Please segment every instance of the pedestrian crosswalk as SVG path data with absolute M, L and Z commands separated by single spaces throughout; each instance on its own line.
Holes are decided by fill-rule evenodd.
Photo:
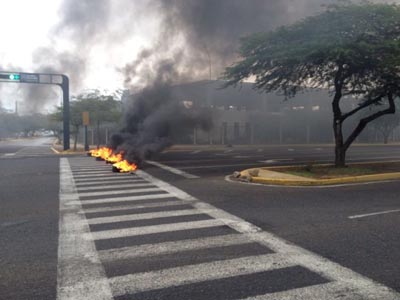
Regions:
M 209 299 L 327 299 L 400 299 L 396 292 L 337 264 L 279 238 L 246 221 L 191 196 L 181 190 L 142 171 L 131 174 L 111 173 L 111 166 L 86 157 L 61 158 L 60 169 L 60 227 L 58 285 L 58 299 Z

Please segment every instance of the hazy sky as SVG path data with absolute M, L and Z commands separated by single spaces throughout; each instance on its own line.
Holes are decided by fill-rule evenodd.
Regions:
M 277 26 L 290 23 L 320 10 L 322 5 L 336 0 L 13 0 L 0 0 L 0 69 L 5 71 L 46 72 L 60 72 L 68 74 L 71 80 L 71 92 L 76 93 L 86 88 L 98 88 L 112 90 L 129 87 L 141 81 L 145 82 L 157 77 L 160 66 L 168 66 L 168 60 L 175 60 L 171 74 L 179 79 L 194 80 L 209 78 L 209 62 L 212 62 L 212 77 L 216 78 L 219 71 L 232 61 L 235 51 L 234 47 L 241 35 L 260 30 L 269 30 Z M 20 103 L 20 109 L 27 111 L 39 111 L 44 107 L 48 108 L 60 103 L 60 90 L 56 87 L 19 84 L 0 83 L 0 105 L 12 109 L 16 100 Z M 400 2 L 400 0 L 393 1 L 375 0 L 381 2 Z
M 85 72 L 83 77 L 75 73 L 71 76 L 79 78 L 79 87 L 72 82 L 71 90 L 75 93 L 85 88 L 98 88 L 112 90 L 123 88 L 124 77 L 119 70 L 136 56 L 139 50 L 150 43 L 156 30 L 157 18 L 143 19 L 140 14 L 140 9 L 146 6 L 147 0 L 130 0 L 108 1 L 97 0 L 81 1 L 92 3 L 93 7 L 105 3 L 112 3 L 109 14 L 114 18 L 110 20 L 98 20 L 98 24 L 93 25 L 101 32 L 101 24 L 108 22 L 103 35 L 108 38 L 92 37 L 90 30 L 85 37 L 85 28 L 73 28 L 74 25 L 68 26 L 76 20 L 67 19 L 75 14 L 79 15 L 79 10 L 85 11 L 86 7 L 78 7 L 75 12 L 74 4 L 79 6 L 80 0 L 28 0 L 6 1 L 0 0 L 0 35 L 2 40 L 0 50 L 0 70 L 35 72 L 41 71 L 41 63 L 56 70 L 62 69 L 54 59 L 55 53 L 68 52 L 69 56 L 75 55 L 87 64 L 84 69 L 78 62 L 76 70 L 71 69 L 66 72 Z M 28 93 L 31 85 L 0 83 L 0 104 L 8 108 L 13 108 L 15 101 L 20 102 L 20 107 L 23 111 L 23 101 Z M 49 102 L 49 106 L 59 105 L 60 95 L 58 87 L 40 86 L 41 90 L 52 90 L 50 97 L 56 96 L 57 100 Z M 77 38 L 80 34 L 87 39 L 90 46 L 84 44 Z M 39 62 L 37 53 L 41 51 L 49 54 L 40 55 Z M 89 23 L 94 20 L 83 18 L 83 22 Z M 87 15 L 91 15 L 91 7 L 87 7 Z M 123 10 L 123 7 L 129 8 L 129 13 Z M 58 60 L 64 59 L 61 53 Z M 94 19 L 99 15 L 93 14 Z

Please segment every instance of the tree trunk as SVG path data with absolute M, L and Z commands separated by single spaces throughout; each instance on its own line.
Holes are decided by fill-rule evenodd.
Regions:
M 383 134 L 384 140 L 384 144 L 388 144 L 389 134 Z
M 335 151 L 335 167 L 339 168 L 340 167 L 345 167 L 346 155 L 346 150 L 344 146 L 337 146 L 336 144 Z
M 100 140 L 101 136 L 100 129 L 100 122 L 98 119 L 97 124 L 97 149 L 101 148 L 100 147 Z
M 76 127 L 74 139 L 74 151 L 78 150 L 77 149 L 77 144 L 79 132 L 79 127 Z
M 342 123 L 340 120 L 335 119 L 334 122 L 333 129 L 334 127 L 335 145 L 335 167 L 345 167 L 346 151 L 347 150 L 343 142 Z

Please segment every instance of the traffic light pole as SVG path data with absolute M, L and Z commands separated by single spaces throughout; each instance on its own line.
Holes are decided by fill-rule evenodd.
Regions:
M 70 130 L 69 126 L 70 122 L 70 116 L 69 93 L 69 80 L 68 76 L 61 74 L 35 73 L 14 72 L 4 71 L 0 71 L 0 82 L 26 83 L 37 84 L 46 84 L 57 85 L 61 87 L 63 94 L 63 149 L 66 150 L 70 149 Z
M 70 117 L 69 96 L 69 78 L 65 75 L 61 75 L 62 77 L 62 82 L 60 86 L 61 86 L 63 93 L 63 149 L 66 150 L 70 149 L 70 127 L 69 129 Z

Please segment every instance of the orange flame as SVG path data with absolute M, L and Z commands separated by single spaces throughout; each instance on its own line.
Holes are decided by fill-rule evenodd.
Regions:
M 123 159 L 123 153 L 118 153 L 116 154 L 114 153 L 112 154 L 106 159 L 108 162 L 115 163 L 121 162 Z
M 135 164 L 130 164 L 127 160 L 123 160 L 123 161 L 118 162 L 112 165 L 115 167 L 121 172 L 131 172 L 136 170 L 137 169 L 137 165 Z
M 107 147 L 100 147 L 102 148 L 92 150 L 90 151 L 91 155 L 91 156 L 96 157 L 100 157 L 105 160 L 110 156 L 112 155 L 112 149 L 111 149 Z

